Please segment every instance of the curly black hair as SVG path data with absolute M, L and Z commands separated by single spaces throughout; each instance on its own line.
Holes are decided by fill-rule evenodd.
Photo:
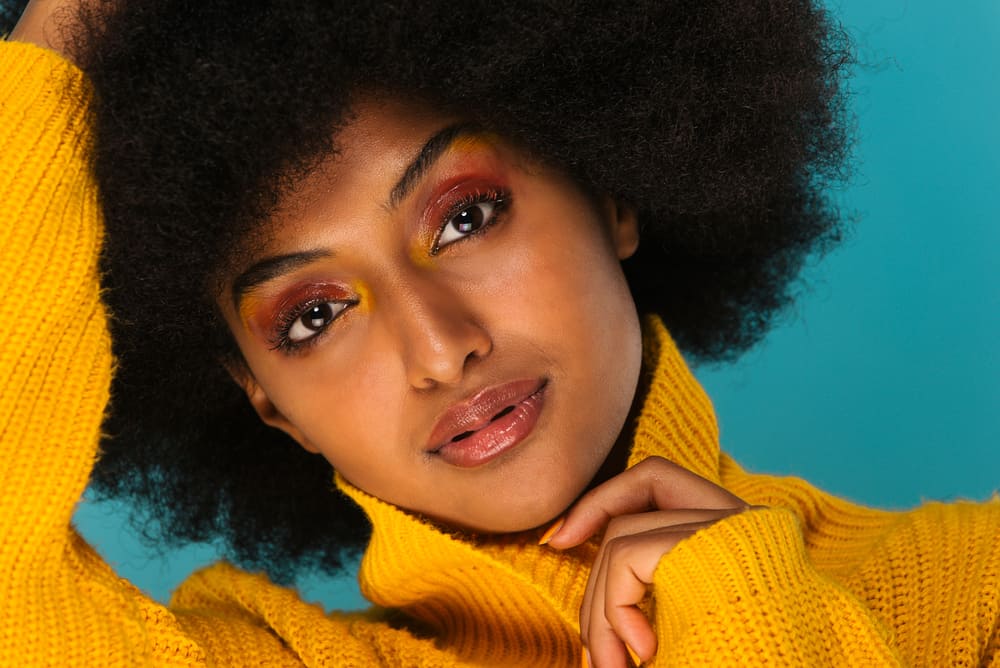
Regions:
M 851 136 L 844 81 L 852 61 L 850 46 L 840 27 L 812 0 L 545 0 L 479 1 L 239 0 L 134 2 L 114 0 L 84 11 L 76 49 L 96 91 L 94 163 L 108 228 L 102 268 L 118 365 L 101 456 L 91 483 L 105 495 L 134 497 L 166 541 L 223 539 L 233 559 L 284 580 L 304 569 L 334 570 L 367 539 L 368 526 L 360 511 L 334 489 L 329 465 L 260 421 L 220 363 L 239 354 L 214 305 L 213 279 L 248 235 L 260 228 L 291 183 L 336 149 L 336 130 L 350 120 L 351 102 L 359 91 L 379 91 L 436 104 L 528 148 L 535 157 L 568 172 L 586 189 L 609 193 L 639 212 L 642 248 L 625 266 L 639 310 L 659 313 L 685 352 L 701 360 L 729 360 L 758 341 L 790 297 L 790 288 L 805 259 L 836 242 L 844 226 L 826 188 L 843 178 Z

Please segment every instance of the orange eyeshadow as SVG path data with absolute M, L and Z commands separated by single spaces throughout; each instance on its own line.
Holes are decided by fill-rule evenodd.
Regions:
M 453 152 L 462 154 L 494 149 L 500 143 L 500 139 L 496 134 L 483 132 L 479 134 L 462 136 L 455 139 L 449 148 L 449 152 Z
M 357 307 L 361 313 L 369 313 L 374 307 L 374 299 L 370 289 L 364 281 L 357 280 L 351 283 L 351 289 L 357 296 L 358 302 Z
M 430 248 L 433 241 L 433 235 L 427 234 L 421 234 L 417 240 L 410 246 L 409 253 L 411 259 L 417 267 L 430 269 L 435 267 L 434 257 L 430 254 Z
M 241 322 L 245 329 L 249 330 L 251 318 L 260 308 L 262 300 L 256 297 L 251 293 L 246 293 L 242 298 L 240 303 L 239 314 Z

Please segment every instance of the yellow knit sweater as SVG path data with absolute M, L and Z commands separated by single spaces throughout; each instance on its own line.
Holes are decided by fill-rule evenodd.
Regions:
M 102 226 L 86 158 L 89 136 L 84 114 L 88 93 L 79 71 L 53 54 L 31 46 L 2 44 L 0 50 L 0 565 L 0 666 L 278 665 L 399 666 L 493 665 L 574 666 L 579 664 L 578 610 L 595 547 L 591 543 L 564 553 L 536 545 L 537 532 L 490 537 L 448 534 L 339 481 L 370 516 L 375 530 L 360 571 L 363 592 L 377 605 L 366 613 L 329 614 L 260 576 L 221 563 L 191 576 L 165 608 L 117 576 L 71 527 L 71 517 L 96 456 L 113 363 L 96 269 Z M 1000 665 L 1000 502 L 928 505 L 908 513 L 875 512 L 831 497 L 798 480 L 747 474 L 719 450 L 713 409 L 657 320 L 646 326 L 646 362 L 651 384 L 637 427 L 631 464 L 653 454 L 670 458 L 755 504 L 770 506 L 726 519 L 684 541 L 661 560 L 652 589 L 652 618 L 660 643 L 655 665 Z

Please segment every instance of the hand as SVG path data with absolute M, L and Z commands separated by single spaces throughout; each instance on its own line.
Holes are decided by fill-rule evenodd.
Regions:
M 593 665 L 602 668 L 627 666 L 626 652 L 632 652 L 635 664 L 650 659 L 656 652 L 657 640 L 649 622 L 638 607 L 653 580 L 653 574 L 661 558 L 683 539 L 720 520 L 748 509 L 748 505 L 730 492 L 663 458 L 651 457 L 588 492 L 570 509 L 563 523 L 547 542 L 552 548 L 565 549 L 580 544 L 606 526 L 606 530 L 588 582 L 580 614 L 581 636 Z

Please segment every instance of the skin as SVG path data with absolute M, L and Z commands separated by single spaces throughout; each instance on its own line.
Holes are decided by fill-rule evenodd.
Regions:
M 641 335 L 635 308 L 619 264 L 639 243 L 635 214 L 607 199 L 595 199 L 558 172 L 533 163 L 498 138 L 474 132 L 461 133 L 441 151 L 396 202 L 392 193 L 427 141 L 456 122 L 415 106 L 368 99 L 357 106 L 355 120 L 337 135 L 340 153 L 298 184 L 266 232 L 266 240 L 230 278 L 218 302 L 247 364 L 234 372 L 263 421 L 288 433 L 307 450 L 321 454 L 352 484 L 379 498 L 451 526 L 487 532 L 517 531 L 535 527 L 561 513 L 588 487 L 616 443 L 635 396 L 641 360 Z M 429 451 L 431 433 L 445 411 L 485 389 L 524 379 L 546 382 L 544 404 L 535 427 L 523 442 L 483 465 L 462 468 Z M 328 300 L 341 314 L 305 345 L 292 349 L 280 345 L 280 327 L 297 318 L 300 302 Z M 465 237 L 447 225 L 458 201 L 504 192 L 492 226 Z M 304 253 L 293 266 L 284 266 L 233 299 L 231 286 L 247 282 L 240 273 L 271 258 Z
M 67 50 L 68 42 L 61 28 L 61 22 L 71 16 L 77 7 L 88 4 L 77 0 L 30 0 L 14 28 L 8 36 L 8 40 L 32 43 L 58 52 L 65 56 L 71 57 Z
M 342 154 L 299 185 L 274 223 L 263 254 L 327 248 L 338 253 L 249 292 L 238 303 L 223 296 L 218 303 L 249 364 L 231 371 L 264 421 L 290 433 L 305 449 L 323 454 L 348 479 L 377 496 L 455 525 L 500 532 L 532 527 L 569 508 L 548 533 L 551 549 L 568 549 L 604 532 L 579 615 L 585 665 L 617 668 L 653 658 L 657 637 L 638 607 L 660 561 L 681 539 L 747 508 L 747 504 L 724 489 L 656 456 L 610 478 L 578 497 L 610 457 L 636 388 L 641 345 L 634 307 L 618 265 L 639 243 L 635 214 L 606 199 L 595 202 L 564 177 L 529 162 L 515 150 L 489 137 L 461 137 L 438 165 L 396 206 L 386 206 L 386 193 L 425 139 L 450 121 L 419 109 L 369 101 L 359 107 L 358 121 L 341 133 Z M 530 438 L 509 453 L 477 469 L 453 470 L 422 450 L 421 438 L 441 411 L 483 385 L 546 373 L 555 390 Z M 484 170 L 504 177 L 514 202 L 504 223 L 438 254 L 428 253 L 436 234 L 412 223 L 434 218 L 420 214 L 442 173 Z M 323 341 L 293 354 L 274 348 L 273 334 L 260 322 L 284 281 L 304 278 L 356 301 Z M 8 39 L 34 43 L 69 57 L 59 18 L 79 6 L 72 0 L 32 0 Z M 504 504 L 482 502 L 503 498 Z
M 358 106 L 356 120 L 338 135 L 341 153 L 298 186 L 268 232 L 268 241 L 245 263 L 305 251 L 316 255 L 232 300 L 226 291 L 218 302 L 246 359 L 247 368 L 233 371 L 262 420 L 289 433 L 308 451 L 320 453 L 349 481 L 373 495 L 451 526 L 494 533 L 533 528 L 570 508 L 547 544 L 554 549 L 570 548 L 603 531 L 602 543 L 581 607 L 581 632 L 590 664 L 603 668 L 628 665 L 627 646 L 641 662 L 656 654 L 656 636 L 639 608 L 659 560 L 683 538 L 748 507 L 740 498 L 664 459 L 652 458 L 584 492 L 623 442 L 619 437 L 635 395 L 641 357 L 641 337 L 634 305 L 619 265 L 638 245 L 635 214 L 607 199 L 594 200 L 563 175 L 534 163 L 496 137 L 473 134 L 458 136 L 396 205 L 389 205 L 392 190 L 427 140 L 454 122 L 417 107 L 370 100 Z M 477 468 L 456 467 L 427 452 L 427 437 L 442 412 L 485 387 L 523 378 L 545 378 L 549 382 L 544 410 L 531 435 L 514 449 Z M 287 293 L 313 295 L 315 284 L 351 305 L 305 348 L 287 352 L 274 346 L 275 304 L 288 304 Z M 493 227 L 432 253 L 441 225 L 440 192 L 479 192 L 500 184 L 511 200 Z
M 554 549 L 566 549 L 580 544 L 603 531 L 600 549 L 589 578 L 580 612 L 580 629 L 585 648 L 584 664 L 605 668 L 619 668 L 629 665 L 626 653 L 631 654 L 636 665 L 651 659 L 656 653 L 657 637 L 638 605 L 646 597 L 659 561 L 683 539 L 726 518 L 750 509 L 746 502 L 719 486 L 663 458 L 650 457 L 586 493 L 569 511 L 547 544 Z

